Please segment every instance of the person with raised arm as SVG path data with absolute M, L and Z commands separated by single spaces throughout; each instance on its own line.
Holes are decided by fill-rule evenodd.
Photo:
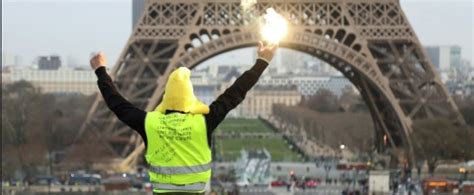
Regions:
M 216 128 L 224 119 L 226 115 L 243 101 L 247 93 L 256 83 L 272 59 L 279 45 L 273 44 L 264 46 L 260 41 L 257 52 L 258 56 L 254 65 L 246 71 L 209 106 L 199 101 L 194 94 L 190 77 L 191 71 L 187 68 L 181 66 L 171 73 L 166 84 L 162 100 L 155 110 L 147 112 L 134 106 L 120 94 L 106 70 L 106 56 L 101 52 L 90 59 L 91 66 L 98 78 L 97 83 L 106 105 L 120 120 L 140 134 L 146 146 L 145 158 L 149 166 L 148 171 L 154 194 L 204 194 L 206 185 L 211 180 L 211 140 L 212 134 Z

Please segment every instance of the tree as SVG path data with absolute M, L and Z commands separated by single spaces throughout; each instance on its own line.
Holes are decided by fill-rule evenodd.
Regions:
M 353 91 L 352 87 L 347 87 L 342 90 L 342 93 L 338 100 L 338 107 L 339 107 L 341 111 L 350 112 L 364 112 L 368 114 L 369 110 L 366 104 L 363 100 L 361 96 Z
M 112 159 L 113 155 L 110 150 L 107 150 L 107 142 L 94 135 L 90 135 L 79 140 L 78 142 L 71 146 L 67 152 L 65 159 L 66 163 L 73 165 L 77 165 L 86 171 L 90 171 L 92 168 L 94 163 L 98 163 L 103 162 L 107 159 Z
M 441 160 L 455 159 L 456 160 L 467 160 L 473 157 L 473 147 L 469 144 L 474 143 L 474 138 L 473 129 L 471 128 L 460 126 L 445 118 L 436 118 L 432 119 L 428 119 L 416 121 L 413 126 L 413 132 L 412 137 L 416 156 L 422 160 L 426 160 L 428 165 L 429 172 L 432 176 L 436 168 Z
M 309 138 L 321 144 L 324 144 L 338 150 L 341 144 L 345 145 L 353 151 L 365 151 L 370 150 L 371 147 L 369 143 L 372 143 L 374 129 L 371 120 L 371 116 L 367 113 L 336 112 L 332 113 L 320 113 L 304 107 L 279 105 L 277 104 L 273 106 L 272 115 L 279 121 L 293 125 L 305 131 L 305 135 Z
M 308 98 L 310 99 L 303 101 L 303 105 L 311 109 L 312 110 L 319 112 L 336 112 L 338 109 L 338 99 L 336 95 L 335 95 L 330 91 L 326 89 L 320 89 L 316 94 L 310 97 Z
M 42 162 L 44 155 L 44 149 L 36 136 L 40 135 L 40 130 L 47 124 L 40 119 L 44 113 L 43 112 L 42 106 L 47 105 L 49 101 L 47 97 L 42 96 L 39 90 L 35 88 L 29 83 L 25 81 L 21 81 L 2 87 L 2 148 L 4 148 L 4 153 L 9 154 L 4 160 L 10 161 L 14 169 L 8 169 L 12 171 L 19 168 L 24 173 L 27 178 L 31 176 L 34 172 L 34 167 Z M 9 173 L 1 173 L 5 174 Z
M 26 178 L 28 178 L 35 174 L 38 166 L 50 166 L 51 161 L 50 157 L 53 151 L 62 150 L 71 144 L 83 121 L 92 102 L 92 98 L 85 96 L 56 96 L 49 94 L 45 94 L 31 84 L 25 81 L 19 81 L 2 87 L 2 158 L 3 156 L 2 166 L 3 170 L 2 175 L 6 178 L 13 176 L 13 171 L 20 170 L 24 173 Z
M 467 124 L 474 127 L 474 96 L 468 96 L 470 97 L 461 98 L 457 97 L 457 99 L 455 96 L 455 99 L 458 105 L 459 109 L 465 120 Z

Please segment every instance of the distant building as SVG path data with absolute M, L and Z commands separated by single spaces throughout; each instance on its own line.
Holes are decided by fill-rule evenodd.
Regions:
M 98 91 L 97 85 L 96 83 L 97 79 L 93 71 L 89 70 L 74 70 L 70 69 L 48 70 L 17 69 L 11 69 L 8 73 L 8 81 L 3 79 L 4 73 L 2 70 L 2 85 L 8 83 L 15 82 L 23 80 L 30 82 L 36 87 L 40 88 L 42 92 L 46 93 L 59 94 L 66 94 L 70 95 L 77 94 L 90 95 Z
M 51 56 L 40 56 L 38 60 L 38 68 L 41 70 L 58 70 L 61 66 L 61 60 L 59 56 L 54 56 L 55 55 Z
M 272 114 L 272 108 L 274 104 L 281 104 L 289 106 L 293 106 L 299 104 L 302 98 L 300 93 L 295 86 L 287 86 L 289 85 L 281 86 L 269 85 L 265 86 L 261 85 L 257 85 L 250 90 L 241 104 L 230 113 L 229 112 L 229 116 L 251 118 L 256 118 L 260 116 L 266 117 Z M 227 83 L 229 84 L 222 85 L 218 94 L 222 94 L 227 87 L 233 83 Z
M 457 46 L 429 46 L 425 48 L 430 59 L 433 64 L 438 70 L 442 71 L 446 71 L 450 69 L 451 68 L 461 68 L 462 66 L 461 53 L 461 47 Z
M 460 46 L 452 46 L 450 50 L 450 65 L 452 68 L 456 68 L 458 69 L 462 68 L 463 64 L 463 59 L 462 61 L 461 54 L 462 50 Z
M 447 81 L 445 84 L 448 90 L 449 94 L 461 96 L 465 95 L 464 94 L 464 84 L 461 82 L 455 81 L 451 80 L 453 81 Z
M 342 76 L 318 76 L 313 72 L 312 76 L 307 73 L 305 75 L 297 74 L 275 74 L 267 73 L 260 79 L 257 85 L 248 92 L 243 102 L 235 109 L 228 116 L 239 117 L 245 117 L 254 118 L 260 115 L 265 116 L 271 114 L 273 104 L 282 104 L 290 106 L 297 105 L 301 101 L 304 96 L 309 96 L 314 95 L 321 89 L 326 89 L 338 96 L 342 95 L 343 90 L 354 89 L 353 85 L 349 80 Z M 213 65 L 200 70 L 193 70 L 191 77 L 196 97 L 206 104 L 210 104 L 232 84 L 244 71 L 250 68 L 245 65 L 236 66 L 224 65 Z M 321 69 L 323 63 L 314 64 L 302 63 L 303 66 Z
M 474 96 L 474 81 L 470 81 L 470 82 L 466 84 L 465 89 L 465 95 L 468 96 Z
M 469 72 L 468 77 L 465 82 L 465 86 L 464 91 L 465 89 L 465 95 L 468 96 L 474 96 L 474 70 L 473 70 Z
M 289 106 L 298 104 L 302 99 L 301 94 L 295 85 L 282 85 L 278 86 L 272 85 L 257 85 L 248 92 L 243 102 L 235 109 L 228 116 L 255 118 L 259 116 L 259 115 L 264 116 L 271 114 L 273 104 L 284 104 Z M 207 70 L 195 71 L 191 74 L 191 79 L 196 97 L 203 102 L 209 105 L 230 86 L 235 82 L 235 79 L 241 76 L 243 70 L 247 70 L 249 67 L 241 66 L 230 66 L 223 65 L 219 66 L 210 66 Z
M 2 86 L 8 84 L 12 83 L 11 82 L 11 74 L 9 68 L 10 67 L 3 67 L 2 70 L 1 75 L 2 79 L 1 77 Z
M 299 51 L 289 49 L 281 48 L 276 53 L 268 68 L 268 72 L 272 74 L 279 74 L 294 73 L 298 74 L 309 73 L 317 71 L 320 71 L 320 73 L 330 73 L 329 65 L 315 57 Z M 312 68 L 307 68 L 310 66 Z
M 338 96 L 342 95 L 342 90 L 353 85 L 349 80 L 342 76 L 324 76 L 302 75 L 291 75 L 288 74 L 284 75 L 275 75 L 267 77 L 262 78 L 259 82 L 259 84 L 266 85 L 271 85 L 269 84 L 278 85 L 296 85 L 300 93 L 304 96 L 310 96 L 314 95 L 321 89 L 326 89 L 330 91 L 334 94 Z
M 211 75 L 204 71 L 193 71 L 190 79 L 193 85 L 193 87 L 194 93 L 199 100 L 208 105 L 212 103 L 215 99 L 216 97 L 216 93 L 218 90 L 218 86 L 216 81 L 212 79 Z
M 300 103 L 302 98 L 301 94 L 294 85 L 286 86 L 275 86 L 270 85 L 266 86 L 258 85 L 248 92 L 246 97 L 238 110 L 241 112 L 241 116 L 256 117 L 261 116 L 268 117 L 272 112 L 272 108 L 274 104 L 282 104 L 288 106 L 294 106 Z
M 207 71 L 213 79 L 220 80 L 226 80 L 226 77 L 235 76 L 235 75 L 239 76 L 242 73 L 250 68 L 250 65 L 212 65 L 207 68 Z
M 194 93 L 199 100 L 208 105 L 210 105 L 216 98 L 216 93 L 218 89 L 218 86 L 214 84 L 202 85 L 197 85 L 193 84 Z
M 18 65 L 19 57 L 14 55 L 14 54 L 7 52 L 2 52 L 2 68 L 4 67 Z
M 136 28 L 135 27 L 138 23 L 139 20 L 142 14 L 145 7 L 145 0 L 133 0 L 132 3 L 132 28 Z

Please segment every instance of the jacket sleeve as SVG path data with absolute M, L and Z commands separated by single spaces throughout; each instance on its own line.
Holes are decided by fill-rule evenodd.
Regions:
M 268 65 L 268 62 L 262 59 L 258 59 L 253 67 L 242 74 L 230 87 L 226 89 L 224 93 L 219 96 L 209 107 L 210 111 L 206 116 L 206 125 L 208 129 L 208 134 L 211 135 L 214 130 L 223 120 L 228 113 L 237 106 L 243 101 L 247 93 L 256 83 L 261 75 Z
M 119 120 L 123 122 L 130 127 L 138 132 L 146 143 L 145 129 L 144 125 L 145 122 L 146 112 L 142 110 L 137 108 L 128 101 L 123 97 L 121 95 L 113 83 L 111 77 L 108 75 L 105 67 L 100 67 L 94 71 L 98 78 L 97 84 L 105 102 L 109 109 L 117 116 Z

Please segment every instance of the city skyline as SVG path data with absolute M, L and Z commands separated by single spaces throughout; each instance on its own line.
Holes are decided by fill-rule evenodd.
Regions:
M 2 2 L 4 11 L 3 24 L 3 37 L 5 38 L 2 51 L 17 55 L 25 65 L 30 65 L 39 56 L 58 54 L 63 61 L 67 62 L 69 58 L 74 58 L 77 64 L 84 66 L 88 64 L 88 60 L 91 52 L 102 50 L 109 56 L 109 64 L 113 66 L 131 33 L 132 15 L 132 0 L 110 1 L 106 0 L 94 1 L 94 6 L 89 5 L 92 1 L 78 1 L 72 0 L 66 1 L 48 0 L 36 1 L 26 0 L 16 1 L 9 0 Z M 454 3 L 447 3 L 447 1 L 431 1 L 418 0 L 414 1 L 401 1 L 402 7 L 424 46 L 443 45 L 459 45 L 462 49 L 462 58 L 473 61 L 474 55 L 473 50 L 474 40 L 472 36 L 474 27 L 473 16 L 473 2 L 462 0 L 454 1 Z M 204 62 L 203 64 L 247 64 L 252 63 L 254 55 L 250 49 L 237 49 L 217 56 Z M 76 15 L 81 17 L 56 17 L 61 15 Z M 37 15 L 38 10 L 43 10 L 42 15 Z M 97 28 L 97 23 L 102 24 L 102 28 Z M 446 36 L 447 31 L 451 32 L 452 36 Z M 31 33 L 31 29 L 37 29 L 36 33 Z M 443 24 L 443 28 L 435 27 L 439 25 Z M 35 15 L 34 20 L 29 15 Z M 23 13 L 31 13 L 27 16 Z M 82 14 L 87 11 L 86 15 Z

